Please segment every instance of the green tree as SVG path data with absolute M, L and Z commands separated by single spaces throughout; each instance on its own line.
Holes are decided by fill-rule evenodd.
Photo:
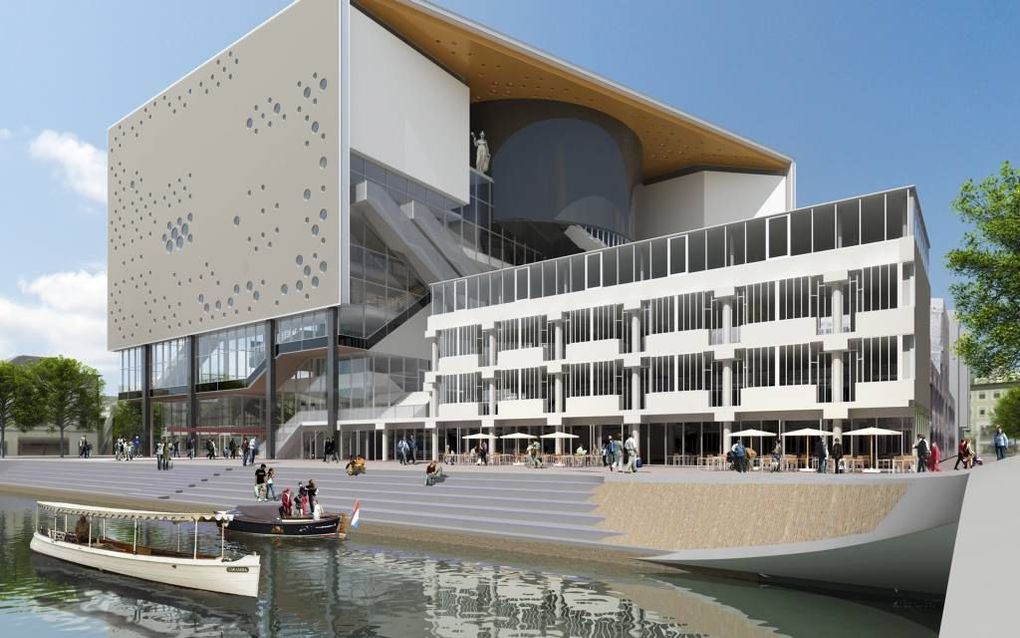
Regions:
M 31 367 L 20 365 L 5 361 L 0 361 L 0 459 L 6 454 L 6 428 L 13 424 L 21 431 L 27 431 L 43 422 L 45 418 L 41 403 L 41 396 Z
M 951 286 L 959 319 L 967 331 L 958 341 L 957 350 L 977 376 L 987 377 L 998 376 L 1020 369 L 1020 172 L 1007 161 L 1003 163 L 998 173 L 978 183 L 968 179 L 952 205 L 964 221 L 974 225 L 974 229 L 964 234 L 961 246 L 947 254 L 947 268 L 965 280 Z
M 991 421 L 993 426 L 1002 428 L 1005 434 L 1011 439 L 1020 437 L 1020 388 L 1012 388 L 997 401 Z
M 142 409 L 141 400 L 121 400 L 116 403 L 111 410 L 112 425 L 111 430 L 111 437 L 114 442 L 120 437 L 131 441 L 135 435 L 141 435 L 143 426 L 142 419 Z M 162 406 L 155 402 L 152 406 L 153 416 L 153 437 L 158 440 L 162 435 L 163 428 L 162 417 L 163 413 Z
M 49 426 L 58 428 L 60 432 L 60 456 L 64 455 L 65 428 L 76 425 L 79 430 L 88 431 L 95 429 L 100 425 L 102 418 L 102 393 L 104 382 L 96 370 L 73 359 L 62 357 L 49 357 L 41 360 L 31 366 L 41 397 L 41 411 L 45 416 L 45 421 Z

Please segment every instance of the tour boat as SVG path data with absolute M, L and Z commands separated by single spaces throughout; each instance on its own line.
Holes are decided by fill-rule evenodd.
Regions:
M 289 517 L 281 517 L 277 505 L 244 505 L 227 512 L 220 512 L 226 516 L 224 524 L 228 531 L 261 535 L 297 537 L 337 537 L 342 540 L 346 538 L 347 528 L 347 519 L 343 513 L 323 513 L 317 518 L 311 516 Z
M 109 508 L 54 502 L 37 502 L 35 531 L 30 546 L 33 551 L 58 559 L 108 572 L 176 586 L 222 593 L 253 597 L 258 595 L 260 568 L 260 557 L 253 553 L 234 559 L 227 558 L 222 528 L 221 533 L 221 554 L 217 556 L 198 552 L 199 522 L 228 523 L 231 515 L 225 512 L 205 513 L 181 513 Z M 177 550 L 160 548 L 139 544 L 138 528 L 140 523 L 169 522 L 178 526 Z M 109 537 L 106 522 L 111 520 L 134 522 L 131 543 Z M 194 538 L 191 552 L 180 550 L 180 525 L 194 524 Z M 68 517 L 77 521 L 68 528 Z

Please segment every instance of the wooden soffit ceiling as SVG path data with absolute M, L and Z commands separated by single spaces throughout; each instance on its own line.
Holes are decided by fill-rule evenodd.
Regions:
M 589 107 L 618 119 L 638 135 L 643 147 L 643 179 L 647 181 L 701 167 L 714 167 L 785 173 L 790 167 L 791 159 L 646 98 L 434 7 L 411 0 L 355 0 L 352 4 L 371 16 L 462 80 L 470 89 L 472 102 L 518 99 L 548 99 Z

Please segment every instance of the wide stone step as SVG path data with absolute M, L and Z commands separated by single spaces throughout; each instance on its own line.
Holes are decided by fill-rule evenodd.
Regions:
M 362 507 L 361 518 L 366 522 L 383 523 L 443 529 L 454 533 L 470 532 L 517 536 L 537 540 L 554 540 L 564 542 L 587 541 L 598 541 L 617 533 L 593 527 L 539 521 L 513 521 L 456 515 L 408 512 L 389 509 L 371 509 Z

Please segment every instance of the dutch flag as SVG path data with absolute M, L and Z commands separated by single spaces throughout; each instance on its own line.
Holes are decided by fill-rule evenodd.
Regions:
M 356 528 L 359 526 L 360 518 L 360 501 L 356 499 L 353 507 L 350 525 L 351 528 Z

